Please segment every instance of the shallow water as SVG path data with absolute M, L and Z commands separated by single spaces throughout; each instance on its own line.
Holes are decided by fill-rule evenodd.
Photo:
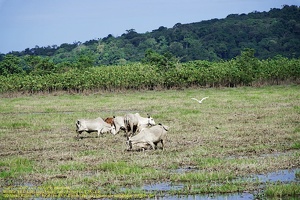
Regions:
M 162 182 L 164 183 L 160 183 L 151 185 L 145 185 L 141 188 L 144 190 L 149 191 L 166 191 L 175 190 L 179 190 L 184 188 L 184 185 L 182 184 L 173 184 L 166 182 Z
M 171 195 L 162 196 L 158 196 L 153 199 L 172 200 L 184 200 L 182 199 L 191 200 L 199 200 L 203 199 L 220 200 L 233 200 L 240 199 L 244 200 L 249 199 L 255 199 L 254 195 L 258 193 L 256 190 L 251 193 L 246 192 L 242 193 L 219 194 L 210 194 L 188 195 L 177 195 L 169 196 Z M 293 182 L 300 183 L 300 179 L 295 176 L 296 172 L 300 170 L 299 168 L 295 169 L 285 170 L 280 170 L 276 172 L 271 172 L 271 173 L 255 175 L 248 178 L 243 178 L 243 180 L 258 181 L 263 185 L 269 182 L 276 182 L 289 183 Z M 173 184 L 166 182 L 150 185 L 143 185 L 143 189 L 147 191 L 159 191 L 164 192 L 162 191 L 179 190 L 185 186 L 182 184 Z M 175 170 L 180 173 L 185 172 L 191 170 L 195 170 L 197 169 L 187 169 L 181 169 Z
M 254 191 L 250 192 L 237 193 L 219 194 L 209 194 L 187 195 L 173 195 L 157 196 L 152 199 L 159 200 L 185 200 L 183 199 L 190 200 L 200 200 L 204 199 L 209 200 L 234 200 L 239 199 L 243 200 L 254 199 L 256 195 L 260 193 L 260 191 Z M 242 180 L 251 181 L 259 181 L 262 186 L 262 190 L 266 183 L 273 182 L 290 183 L 294 182 L 295 183 L 300 183 L 300 178 L 295 176 L 296 172 L 300 172 L 300 167 L 295 169 L 285 170 L 280 170 L 276 172 L 270 172 L 272 173 L 254 175 L 250 177 L 246 178 L 242 178 Z M 154 191 L 160 192 L 160 194 L 166 193 L 172 190 L 180 190 L 184 188 L 184 184 L 173 184 L 169 182 L 156 183 L 158 184 L 144 185 L 142 189 L 149 192 L 156 192 Z M 63 200 L 68 198 L 31 198 L 37 200 L 51 200 L 56 199 Z M 186 172 L 190 170 L 198 170 L 194 168 L 188 168 L 186 169 L 179 169 L 178 172 L 182 173 Z M 29 187 L 34 186 L 33 184 L 28 183 L 24 184 Z
M 213 195 L 208 194 L 204 195 L 188 195 L 170 196 L 158 197 L 155 199 L 166 200 L 203 200 L 201 199 L 210 200 L 237 200 L 241 199 L 243 200 L 250 199 L 254 199 L 254 198 L 253 194 L 247 193 L 238 193 L 240 194 L 236 194 L 216 195 L 211 194 Z
M 278 182 L 278 181 L 286 183 L 293 182 L 300 182 L 300 179 L 296 177 L 296 171 L 300 171 L 300 169 L 294 169 L 290 170 L 282 170 L 275 172 L 267 173 L 266 175 L 262 174 L 263 175 L 258 175 L 254 176 L 255 179 L 256 177 L 259 181 L 264 183 L 269 182 Z

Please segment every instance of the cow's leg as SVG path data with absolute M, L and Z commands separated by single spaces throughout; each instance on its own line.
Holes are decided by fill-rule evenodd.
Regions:
M 128 139 L 127 138 L 126 144 L 128 147 L 127 146 L 127 151 L 132 150 L 132 142 Z
M 162 149 L 164 150 L 164 143 L 162 138 L 161 141 L 160 141 L 162 145 Z
M 134 134 L 134 124 L 132 122 L 130 126 L 131 128 L 131 136 L 135 135 Z
M 133 136 L 135 132 L 136 134 L 138 131 L 138 125 L 133 125 L 132 132 Z
M 154 151 L 156 148 L 155 144 L 153 142 L 149 141 L 148 142 L 151 146 Z
M 132 148 L 132 143 L 133 142 L 129 141 L 129 147 L 130 151 Z
M 125 132 L 127 139 L 127 141 L 130 136 L 130 132 L 129 134 L 130 130 L 130 124 L 128 123 L 124 126 L 127 126 L 125 128 Z
M 99 136 L 100 138 L 101 130 L 103 129 L 97 131 L 98 138 Z
M 79 138 L 79 135 L 83 132 L 81 131 L 76 131 L 77 133 L 77 138 Z
M 134 126 L 132 122 L 131 121 L 129 125 L 130 127 L 129 136 L 133 136 L 134 135 L 133 128 Z
M 129 138 L 129 132 L 128 128 L 129 130 L 128 125 L 125 131 L 126 137 L 128 141 Z

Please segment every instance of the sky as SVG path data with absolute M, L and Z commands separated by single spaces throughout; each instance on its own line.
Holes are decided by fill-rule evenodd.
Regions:
M 133 29 L 139 33 L 150 32 L 162 26 L 171 28 L 177 23 L 185 24 L 218 18 L 219 19 L 224 18 L 230 14 L 245 14 L 256 11 L 262 12 L 268 11 L 272 8 L 282 8 L 282 5 L 295 5 L 300 6 L 300 0 L 0 0 L 0 53 L 7 53 L 13 51 L 20 51 L 37 46 L 42 47 L 57 45 L 64 43 L 85 42 L 94 39 L 103 38 L 110 34 L 116 37 L 120 36 L 128 30 Z

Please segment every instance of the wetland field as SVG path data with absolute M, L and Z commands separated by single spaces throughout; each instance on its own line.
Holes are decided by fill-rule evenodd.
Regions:
M 61 93 L 28 95 L 0 96 L 0 192 L 0 199 L 44 197 L 43 198 L 116 198 L 124 199 L 136 198 L 147 199 L 177 195 L 209 195 L 243 193 L 251 194 L 256 198 L 284 197 L 298 199 L 300 194 L 300 85 L 283 85 L 279 86 L 225 88 L 196 88 L 177 90 L 101 92 L 85 94 L 69 94 Z M 97 133 L 81 133 L 81 139 L 76 139 L 76 119 L 119 116 L 137 112 L 146 117 L 149 112 L 156 122 L 169 126 L 164 150 L 127 151 L 125 132 L 114 135 L 107 133 L 97 137 Z M 293 170 L 296 181 L 264 181 L 254 177 L 285 170 Z M 209 97 L 200 104 L 190 98 L 200 98 Z M 158 185 L 158 189 L 152 186 Z M 167 189 L 162 189 L 167 185 Z

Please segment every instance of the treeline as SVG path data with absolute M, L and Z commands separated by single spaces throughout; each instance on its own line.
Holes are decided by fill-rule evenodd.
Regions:
M 25 60 L 32 56 L 38 56 L 45 58 L 58 67 L 63 68 L 76 65 L 96 66 L 103 65 L 122 65 L 134 62 L 138 62 L 143 61 L 146 49 L 151 49 L 162 55 L 168 53 L 175 57 L 181 62 L 187 62 L 195 60 L 205 60 L 212 61 L 229 60 L 236 57 L 245 48 L 251 48 L 255 50 L 255 56 L 260 59 L 264 59 L 271 58 L 277 55 L 281 55 L 288 58 L 299 58 L 300 54 L 300 8 L 294 5 L 292 6 L 285 5 L 280 9 L 273 8 L 268 12 L 254 12 L 247 14 L 233 14 L 229 15 L 224 19 L 215 19 L 187 24 L 176 23 L 172 29 L 162 26 L 155 30 L 145 33 L 137 33 L 134 29 L 130 29 L 120 36 L 116 37 L 111 34 L 104 38 L 70 44 L 65 43 L 59 46 L 55 45 L 43 47 L 28 48 L 20 52 L 11 52 L 10 54 Z M 3 53 L 0 57 L 0 61 L 6 58 Z M 22 66 L 24 68 L 33 66 Z
M 283 82 L 299 82 L 300 76 L 300 59 L 292 58 L 287 58 L 280 56 L 270 59 L 260 60 L 255 57 L 253 49 L 247 49 L 238 56 L 228 61 L 192 61 L 184 63 L 180 63 L 168 55 L 161 55 L 153 51 L 147 51 L 144 63 L 137 63 L 121 66 L 110 66 L 79 68 L 73 68 L 65 72 L 51 72 L 43 74 L 37 73 L 17 73 L 4 76 L 0 76 L 0 93 L 9 93 L 13 92 L 30 93 L 49 93 L 57 91 L 77 92 L 92 91 L 115 91 L 132 89 L 139 90 L 151 90 L 160 88 L 164 89 L 177 88 L 184 88 L 193 86 L 208 87 L 232 87 L 249 85 L 270 84 L 279 84 Z

